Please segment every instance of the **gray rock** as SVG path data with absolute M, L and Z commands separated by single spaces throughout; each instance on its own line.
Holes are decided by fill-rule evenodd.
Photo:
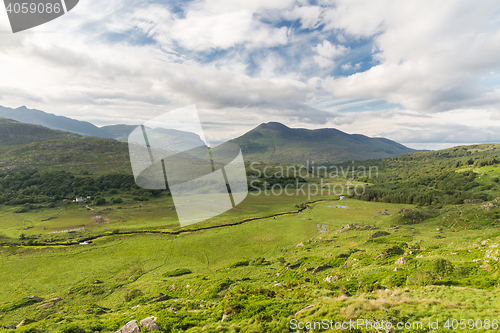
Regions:
M 152 316 L 150 317 L 148 317 L 140 321 L 140 326 L 144 328 L 146 328 L 147 331 L 158 331 L 159 329 L 159 327 L 155 322 L 157 318 Z
M 401 257 L 395 261 L 395 264 L 398 265 L 402 265 L 406 264 L 407 259 L 405 257 Z
M 5 325 L 4 328 L 7 329 L 16 329 L 16 326 L 12 325 Z
M 170 299 L 171 297 L 167 295 L 163 295 L 159 297 L 156 300 L 156 302 L 160 302 L 165 301 Z
M 140 333 L 140 328 L 136 320 L 131 320 L 133 321 L 130 321 L 121 328 L 118 332 L 123 333 Z

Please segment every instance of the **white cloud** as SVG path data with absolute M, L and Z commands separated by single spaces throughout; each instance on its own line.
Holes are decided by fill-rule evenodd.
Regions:
M 452 109 L 470 100 L 479 98 L 492 90 L 479 85 L 479 78 L 491 69 L 500 67 L 500 28 L 497 20 L 500 4 L 496 1 L 486 1 L 479 3 L 473 3 L 469 1 L 449 1 L 445 2 L 425 1 L 414 2 L 388 1 L 338 1 L 337 6 L 326 11 L 325 18 L 330 29 L 339 29 L 356 38 L 367 37 L 374 38 L 376 48 L 373 57 L 379 64 L 364 72 L 354 74 L 348 77 L 326 78 L 323 87 L 337 97 L 362 98 L 377 98 L 400 104 L 407 108 L 422 111 L 439 111 Z
M 361 63 L 357 63 L 353 66 L 350 62 L 347 63 L 342 65 L 341 68 L 344 71 L 359 70 L 361 67 Z
M 322 40 L 324 41 L 311 49 L 317 53 L 314 57 L 315 62 L 321 67 L 326 67 L 334 65 L 334 59 L 335 59 L 344 55 L 348 52 L 348 48 L 342 45 L 335 45 L 331 44 L 328 40 Z
M 491 0 L 478 2 L 462 1 L 426 1 L 410 2 L 390 0 L 373 1 L 352 0 L 324 1 L 314 5 L 302 0 L 253 1 L 211 0 L 177 3 L 183 10 L 175 12 L 168 2 L 145 2 L 137 0 L 107 1 L 88 0 L 82 2 L 69 14 L 25 33 L 0 35 L 0 105 L 15 107 L 23 105 L 102 124 L 117 123 L 138 123 L 175 108 L 196 103 L 221 123 L 238 124 L 237 129 L 247 129 L 263 121 L 282 121 L 290 125 L 317 127 L 333 126 L 345 131 L 374 135 L 386 135 L 404 142 L 425 140 L 425 130 L 417 126 L 433 128 L 432 140 L 451 140 L 453 131 L 480 132 L 489 133 L 500 127 L 500 86 L 498 82 L 500 67 L 500 2 Z M 367 101 L 379 100 L 403 106 L 386 111 L 370 111 Z M 235 134 L 237 130 L 225 130 L 219 126 L 213 133 L 220 138 Z M 0 31 L 9 30 L 6 14 L 0 14 Z M 487 136 L 469 135 L 478 140 Z

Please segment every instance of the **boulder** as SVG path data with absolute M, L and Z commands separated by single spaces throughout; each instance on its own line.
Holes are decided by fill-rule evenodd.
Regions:
M 156 300 L 156 302 L 160 302 L 165 301 L 170 299 L 171 297 L 167 295 L 163 295 L 159 297 Z
M 147 331 L 158 331 L 159 329 L 159 327 L 155 322 L 157 318 L 152 316 L 150 317 L 148 317 L 140 321 L 140 325 L 142 328 L 146 328 Z
M 123 333 L 140 333 L 141 331 L 139 326 L 136 320 L 131 320 L 133 321 L 130 321 L 121 328 L 118 332 Z
M 402 265 L 406 264 L 407 259 L 405 257 L 401 257 L 395 261 L 395 264 L 398 265 Z
M 4 328 L 7 329 L 16 329 L 16 326 L 12 325 L 5 325 Z
M 371 239 L 385 236 L 390 235 L 390 233 L 383 231 L 379 231 L 377 232 L 376 232 L 370 236 Z

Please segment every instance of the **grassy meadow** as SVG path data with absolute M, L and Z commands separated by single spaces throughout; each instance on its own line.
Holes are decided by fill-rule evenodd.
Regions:
M 163 332 L 374 332 L 368 328 L 296 328 L 292 323 L 321 322 L 324 318 L 339 323 L 360 320 L 412 324 L 405 332 L 448 332 L 453 319 L 475 320 L 466 330 L 473 332 L 494 331 L 494 320 L 500 319 L 499 259 L 500 241 L 499 163 L 491 162 L 490 149 L 457 151 L 455 157 L 438 158 L 436 153 L 372 161 L 380 167 L 380 177 L 376 179 L 329 177 L 279 179 L 258 177 L 260 194 L 255 190 L 236 208 L 204 222 L 180 228 L 173 203 L 167 192 L 144 198 L 131 188 L 102 188 L 96 196 L 106 199 L 99 205 L 93 200 L 83 203 L 55 200 L 50 207 L 41 201 L 28 207 L 5 203 L 0 211 L 0 331 L 11 332 L 5 325 L 20 325 L 15 332 L 115 332 L 129 321 L 154 316 Z M 272 195 L 272 185 L 294 183 L 343 185 L 345 196 L 326 192 L 310 196 L 294 188 L 291 195 Z M 352 187 L 365 183 L 372 198 L 352 196 Z M 421 188 L 432 199 L 428 205 L 415 199 L 412 191 Z M 449 181 L 464 181 L 468 186 L 460 193 L 444 186 Z M 386 191 L 391 186 L 401 191 L 399 196 L 389 196 Z M 397 173 L 397 163 L 406 165 Z M 429 322 L 440 324 L 429 328 Z

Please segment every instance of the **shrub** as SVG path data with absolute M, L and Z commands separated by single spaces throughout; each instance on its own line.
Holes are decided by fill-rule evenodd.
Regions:
M 97 206 L 101 206 L 106 204 L 106 199 L 104 198 L 96 198 L 94 202 L 95 205 Z
M 335 258 L 330 262 L 330 266 L 333 268 L 336 268 L 344 265 L 347 260 L 347 258 Z
M 262 266 L 271 265 L 269 264 L 271 263 L 264 258 L 260 257 L 256 259 L 252 262 L 253 266 Z
M 188 274 L 191 274 L 192 272 L 191 270 L 184 268 L 179 268 L 172 271 L 167 272 L 162 275 L 165 277 L 171 277 L 180 276 Z
M 409 276 L 407 280 L 407 284 L 413 286 L 428 286 L 434 284 L 435 280 L 435 276 L 433 272 L 429 271 L 418 271 L 416 274 Z
M 128 302 L 129 302 L 143 295 L 142 291 L 138 289 L 133 289 L 125 295 L 125 301 Z
M 405 251 L 399 247 L 397 246 L 392 246 L 394 247 L 386 248 L 386 253 L 389 255 L 400 255 L 404 254 Z
M 234 268 L 243 266 L 247 266 L 251 263 L 247 260 L 241 260 L 230 264 L 228 267 L 230 268 Z
M 453 271 L 454 268 L 451 262 L 445 259 L 440 258 L 435 260 L 433 264 L 433 268 L 434 272 L 438 274 L 441 280 L 442 280 L 444 276 L 450 275 Z
M 395 272 L 395 273 L 388 276 L 381 281 L 381 284 L 388 287 L 399 287 L 403 286 L 406 282 L 407 280 L 407 276 L 406 272 Z
M 73 323 L 71 323 L 69 324 L 64 325 L 60 328 L 60 332 L 65 333 L 85 333 L 85 330 L 77 325 Z

